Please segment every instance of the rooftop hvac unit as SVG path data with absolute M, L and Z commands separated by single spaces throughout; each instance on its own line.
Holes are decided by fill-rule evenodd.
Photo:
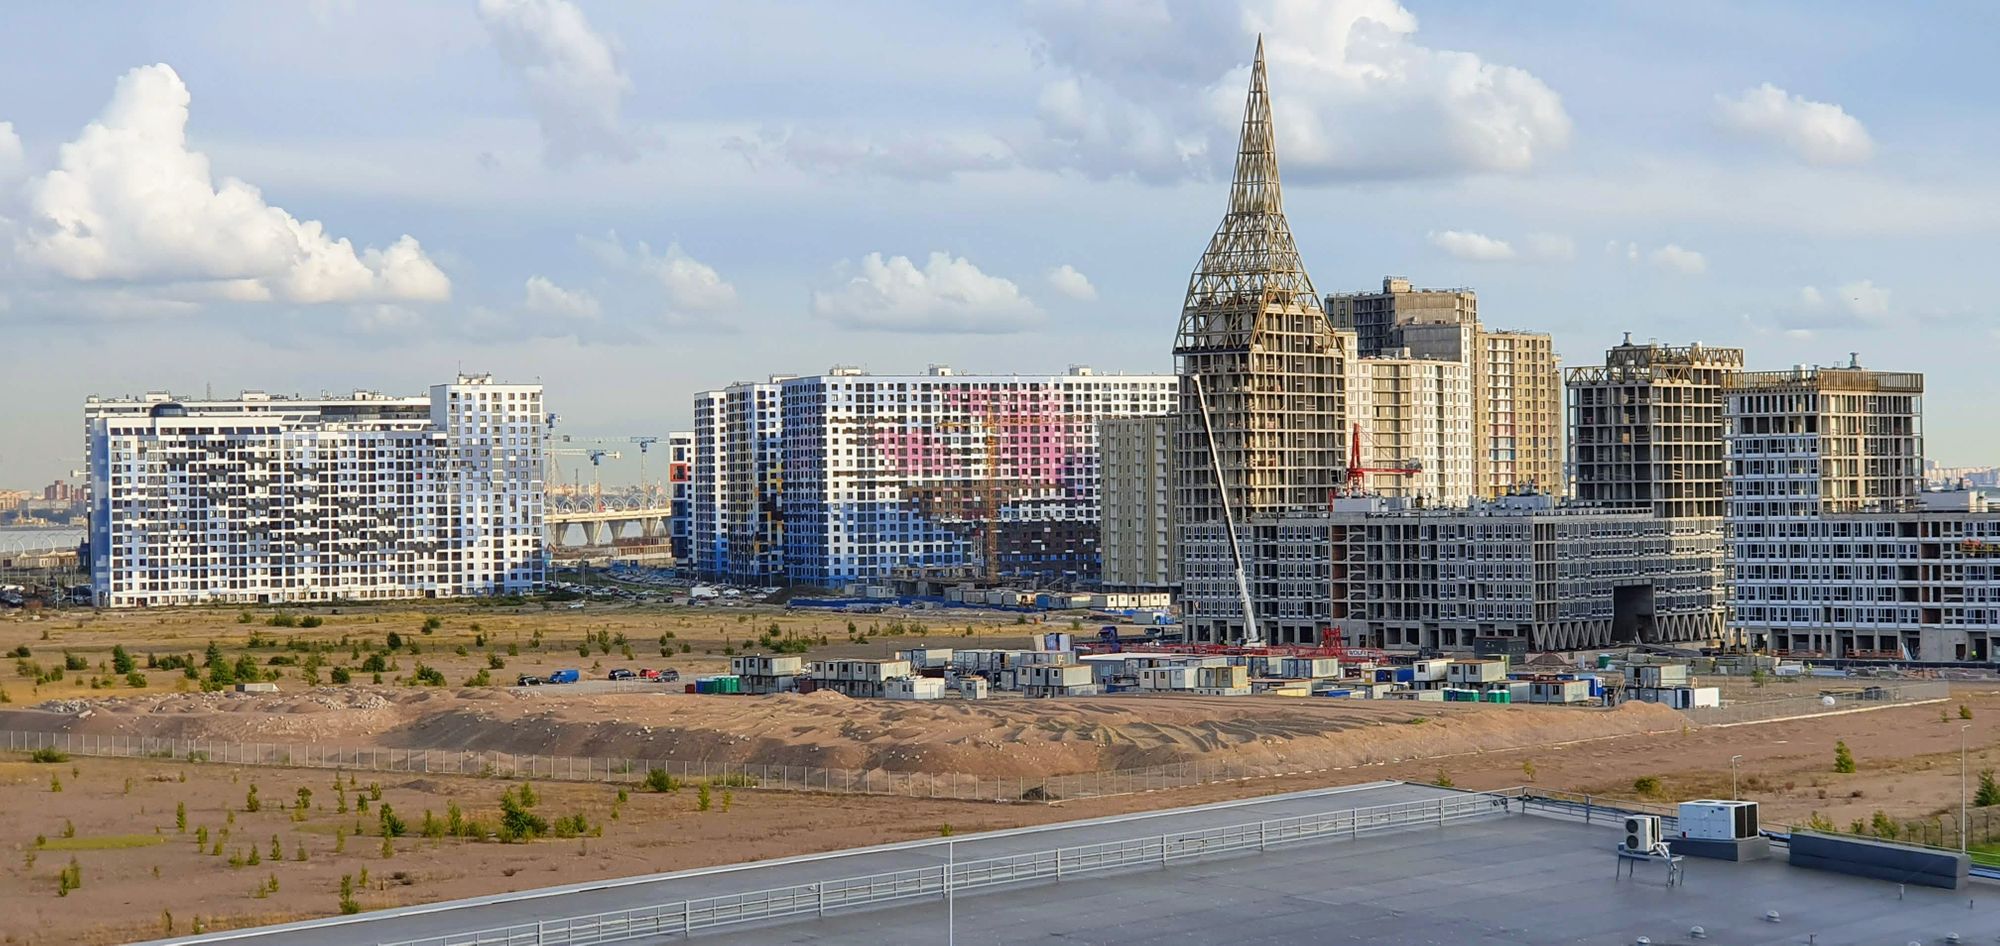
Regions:
M 1624 822 L 1623 850 L 1638 853 L 1650 853 L 1661 841 L 1661 821 L 1659 816 L 1640 814 L 1627 815 Z
M 1679 822 L 1681 836 L 1694 839 L 1732 841 L 1760 837 L 1758 803 L 1752 801 L 1697 800 L 1681 803 L 1679 807 Z

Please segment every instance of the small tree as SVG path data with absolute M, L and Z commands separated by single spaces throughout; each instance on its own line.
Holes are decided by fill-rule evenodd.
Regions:
M 253 781 L 249 787 L 246 796 L 245 811 L 253 813 L 261 810 L 261 802 L 258 796 L 258 790 L 256 785 Z
M 1753 669 L 1750 677 L 1753 687 L 1761 688 L 1766 686 L 1768 682 L 1768 676 L 1762 668 Z
M 121 675 L 132 673 L 136 668 L 136 663 L 122 645 L 114 645 L 111 655 L 111 664 L 113 672 Z
M 1856 765 L 1852 753 L 1843 740 L 1837 740 L 1835 748 L 1834 771 L 1844 774 L 1850 774 L 1856 772 Z
M 1660 795 L 1663 790 L 1662 783 L 1658 777 L 1648 775 L 1637 778 L 1633 784 L 1633 791 L 1643 797 L 1652 797 Z
M 176 825 L 177 833 L 186 833 L 187 819 L 185 803 L 181 802 L 176 804 Z
M 1811 814 L 1805 827 L 1809 830 L 1822 833 L 1838 833 L 1838 828 L 1831 820 L 1818 811 L 1811 812 Z
M 1975 796 L 1974 801 L 1977 806 L 1984 807 L 2000 805 L 2000 785 L 1996 785 L 1995 778 L 1995 770 L 1991 768 L 1980 771 L 1978 787 Z
M 1525 779 L 1530 782 L 1534 781 L 1536 775 L 1537 769 L 1532 760 L 1524 760 L 1521 766 L 1521 769 Z
M 1437 773 L 1434 783 L 1437 787 L 1446 788 L 1450 788 L 1454 787 L 1454 783 L 1452 779 L 1446 771 L 1440 768 Z
M 1968 704 L 1961 703 L 1958 708 L 1958 715 L 1960 719 L 1967 720 L 1973 719 L 1973 713 Z
M 708 811 L 711 807 L 711 790 L 709 785 L 705 781 L 698 787 L 697 804 L 697 811 Z
M 1897 822 L 1879 808 L 1872 815 L 1871 824 L 1872 832 L 1879 838 L 1890 840 L 1896 839 L 1900 833 L 1900 827 Z
M 339 906 L 340 913 L 349 915 L 358 913 L 360 909 L 359 905 L 354 896 L 354 880 L 352 875 L 343 875 L 340 883 Z

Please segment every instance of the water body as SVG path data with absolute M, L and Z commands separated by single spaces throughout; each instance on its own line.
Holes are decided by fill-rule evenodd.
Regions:
M 78 527 L 58 527 L 54 528 L 34 527 L 24 528 L 0 527 L 0 551 L 17 552 L 68 549 L 75 549 L 85 536 L 85 529 Z

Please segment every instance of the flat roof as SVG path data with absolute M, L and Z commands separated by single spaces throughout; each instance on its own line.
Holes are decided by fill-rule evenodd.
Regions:
M 1634 876 L 1618 878 L 1616 816 L 1591 823 L 1509 807 L 1448 823 L 1182 860 L 1165 869 L 1151 866 L 963 892 L 948 907 L 935 896 L 813 917 L 702 930 L 695 938 L 703 943 L 928 946 L 950 939 L 968 946 L 1053 940 L 1098 946 L 1171 944 L 1411 943 L 1548 944 L 1688 943 L 1690 927 L 1703 926 L 1709 942 L 1748 946 L 1933 943 L 1955 931 L 1968 943 L 1994 941 L 2000 930 L 2000 887 L 1983 882 L 1964 892 L 1909 886 L 1787 866 L 1782 857 L 1743 864 L 1687 857 L 1683 884 L 1668 888 L 1663 864 L 1639 863 Z M 1477 798 L 1475 794 L 1402 783 L 1373 783 L 1154 812 L 538 890 L 268 928 L 181 938 L 174 943 L 335 944 L 392 942 L 783 887 L 975 860 L 1398 803 Z
M 1387 944 L 1577 944 L 1690 943 L 1690 927 L 1703 926 L 1707 942 L 1750 946 L 1870 944 L 1935 943 L 1954 931 L 1967 943 L 1991 943 L 2000 932 L 2000 891 L 1983 884 L 1965 892 L 1887 883 L 1787 866 L 1780 850 L 1771 861 L 1736 863 L 1686 857 L 1683 885 L 1666 887 L 1664 865 L 1641 862 L 1634 877 L 1614 879 L 1618 827 L 1518 814 L 1348 840 L 1306 844 L 1180 866 L 1006 889 L 955 899 L 952 938 L 964 946 L 1044 941 L 1106 946 L 1214 943 L 1254 946 L 1307 943 Z M 700 936 L 713 944 L 821 944 L 825 946 L 929 946 L 946 940 L 947 908 L 931 903 Z

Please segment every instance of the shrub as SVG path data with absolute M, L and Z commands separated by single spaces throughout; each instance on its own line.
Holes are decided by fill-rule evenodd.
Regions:
M 669 792 L 677 792 L 682 786 L 679 780 L 673 776 L 665 769 L 650 769 L 646 774 L 644 784 L 649 791 L 662 793 Z
M 1658 797 L 1664 790 L 1658 777 L 1648 775 L 1637 778 L 1633 784 L 1633 790 L 1636 794 L 1646 797 Z
M 490 670 L 500 670 L 505 668 L 506 664 L 504 659 L 498 653 L 489 653 L 487 663 Z
M 127 673 L 124 680 L 129 688 L 144 688 L 148 686 L 148 681 L 145 675 L 141 671 L 134 670 Z
M 85 657 L 64 651 L 64 669 L 70 671 L 80 671 L 89 669 L 89 663 Z
M 1994 769 L 1988 768 L 1981 771 L 1979 775 L 1978 787 L 1974 797 L 1974 802 L 1977 806 L 1984 807 L 2000 805 L 2000 785 L 1996 785 Z
M 1853 755 L 1843 740 L 1836 740 L 1835 752 L 1834 772 L 1848 774 L 1856 771 L 1856 765 Z
M 469 687 L 482 687 L 491 686 L 492 682 L 489 670 L 483 668 L 465 681 L 464 686 Z
M 128 674 L 136 670 L 136 663 L 122 645 L 114 645 L 111 655 L 111 664 L 113 672 L 119 674 Z
M 1970 720 L 1974 718 L 1973 713 L 1968 704 L 1961 703 L 1958 708 L 1958 715 L 1960 719 L 1966 720 Z
M 532 806 L 532 794 L 524 791 L 528 799 L 521 798 L 513 788 L 503 793 L 501 800 L 502 815 L 500 833 L 502 840 L 531 840 L 547 832 L 548 826 L 546 821 L 529 810 Z
M 1439 787 L 1446 788 L 1450 788 L 1454 787 L 1454 783 L 1449 774 L 1442 769 L 1439 769 L 1433 784 Z
M 339 910 L 341 914 L 349 915 L 358 913 L 360 909 L 359 905 L 354 896 L 354 881 L 352 875 L 343 875 L 340 883 Z
M 261 801 L 258 796 L 258 790 L 256 785 L 253 781 L 249 786 L 246 796 L 245 807 L 244 811 L 253 813 L 261 810 Z
M 419 685 L 441 687 L 445 685 L 445 680 L 441 671 L 419 663 L 412 676 L 412 685 Z
M 300 626 L 306 628 L 316 628 L 323 625 L 323 619 L 316 615 L 307 615 L 301 619 Z
M 1809 830 L 1829 834 L 1838 833 L 1838 828 L 1831 820 L 1818 811 L 1813 811 L 1810 816 L 1805 826 Z
M 423 633 L 431 633 L 441 628 L 442 622 L 440 618 L 433 616 L 425 617 L 422 626 Z
M 37 749 L 30 753 L 30 761 L 36 763 L 62 763 L 70 761 L 68 755 L 52 747 L 45 747 Z
M 332 683 L 340 685 L 346 685 L 350 683 L 352 678 L 351 672 L 346 667 L 334 667 L 330 673 L 330 678 Z
M 1889 840 L 1895 840 L 1900 833 L 1900 826 L 1881 809 L 1877 809 L 1872 815 L 1871 824 L 1872 831 L 1877 837 Z
M 399 633 L 392 630 L 386 635 L 385 645 L 387 649 L 392 651 L 401 649 L 403 646 L 403 640 Z
M 386 837 L 403 836 L 407 830 L 407 825 L 403 819 L 394 814 L 392 806 L 385 802 L 378 806 L 378 817 L 381 833 Z
M 711 790 L 708 784 L 705 782 L 698 787 L 697 802 L 697 810 L 702 811 L 706 811 L 710 810 L 712 805 Z

